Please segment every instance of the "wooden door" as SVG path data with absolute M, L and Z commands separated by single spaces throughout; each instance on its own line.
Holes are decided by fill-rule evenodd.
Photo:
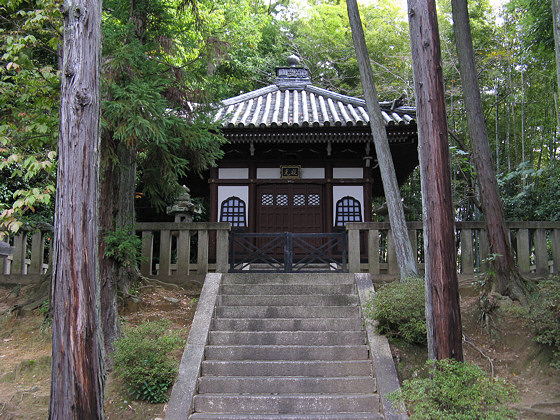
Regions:
M 316 233 L 324 232 L 325 206 L 323 202 L 322 186 L 314 184 L 289 184 L 271 184 L 263 185 L 258 188 L 257 207 L 257 232 L 283 232 Z

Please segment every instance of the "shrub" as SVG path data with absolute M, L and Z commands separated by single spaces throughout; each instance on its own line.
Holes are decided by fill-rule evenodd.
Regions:
M 560 370 L 560 278 L 556 277 L 542 281 L 539 285 L 539 292 L 531 305 L 530 316 L 536 341 L 543 344 L 553 347 L 554 359 L 551 365 Z
M 391 283 L 383 287 L 368 301 L 365 313 L 366 318 L 371 322 L 377 320 L 377 331 L 391 338 L 400 338 L 409 343 L 426 344 L 427 338 L 425 311 L 425 291 L 423 278 L 409 278 L 401 281 Z
M 172 332 L 168 330 L 170 322 L 166 320 L 148 322 L 126 330 L 124 336 L 115 342 L 115 372 L 124 382 L 132 396 L 138 399 L 156 403 L 166 402 L 168 398 L 167 391 L 172 384 L 178 372 L 178 362 L 170 358 L 170 352 L 182 346 L 184 342 L 179 336 L 177 332 Z
M 514 409 L 505 405 L 516 400 L 514 387 L 502 380 L 489 378 L 477 365 L 450 360 L 436 361 L 430 360 L 426 364 L 427 368 L 432 369 L 432 378 L 416 378 L 404 381 L 401 392 L 392 394 L 390 398 L 401 403 L 406 403 L 411 419 L 443 419 L 452 420 L 485 419 L 491 420 L 506 419 L 514 419 L 518 417 Z

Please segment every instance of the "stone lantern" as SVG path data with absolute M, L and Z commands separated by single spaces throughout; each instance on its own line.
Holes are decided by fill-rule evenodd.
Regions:
M 192 202 L 189 188 L 184 185 L 182 185 L 183 191 L 177 198 L 175 202 L 171 207 L 167 207 L 167 213 L 173 215 L 174 215 L 174 222 L 179 223 L 189 223 L 193 221 L 193 216 L 196 214 L 201 214 L 202 212 L 200 205 Z

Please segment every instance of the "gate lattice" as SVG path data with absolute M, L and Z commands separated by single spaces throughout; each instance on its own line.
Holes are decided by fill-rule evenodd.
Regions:
M 278 233 L 253 233 L 241 232 L 233 230 L 230 237 L 230 272 L 242 272 L 248 270 L 252 272 L 347 272 L 347 232 L 333 233 L 294 233 L 290 232 Z

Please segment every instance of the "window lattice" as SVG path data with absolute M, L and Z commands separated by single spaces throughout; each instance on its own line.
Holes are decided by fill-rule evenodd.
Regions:
M 351 197 L 347 196 L 339 200 L 336 205 L 336 221 L 335 226 L 340 227 L 344 226 L 348 222 L 362 222 L 361 211 L 361 206 L 359 201 Z
M 273 194 L 262 194 L 261 199 L 261 205 L 264 206 L 270 206 L 274 205 L 274 198 Z
M 223 201 L 221 207 L 221 211 L 220 222 L 230 222 L 232 226 L 242 227 L 246 227 L 246 206 L 245 202 L 241 199 L 237 197 L 233 196 Z
M 295 194 L 293 197 L 293 202 L 294 206 L 305 206 L 306 200 L 306 196 L 303 194 Z
M 308 205 L 311 206 L 319 206 L 320 204 L 320 195 L 318 194 L 309 194 L 308 199 Z
M 288 196 L 287 194 L 278 194 L 276 198 L 276 205 L 281 206 L 288 206 L 289 203 Z

